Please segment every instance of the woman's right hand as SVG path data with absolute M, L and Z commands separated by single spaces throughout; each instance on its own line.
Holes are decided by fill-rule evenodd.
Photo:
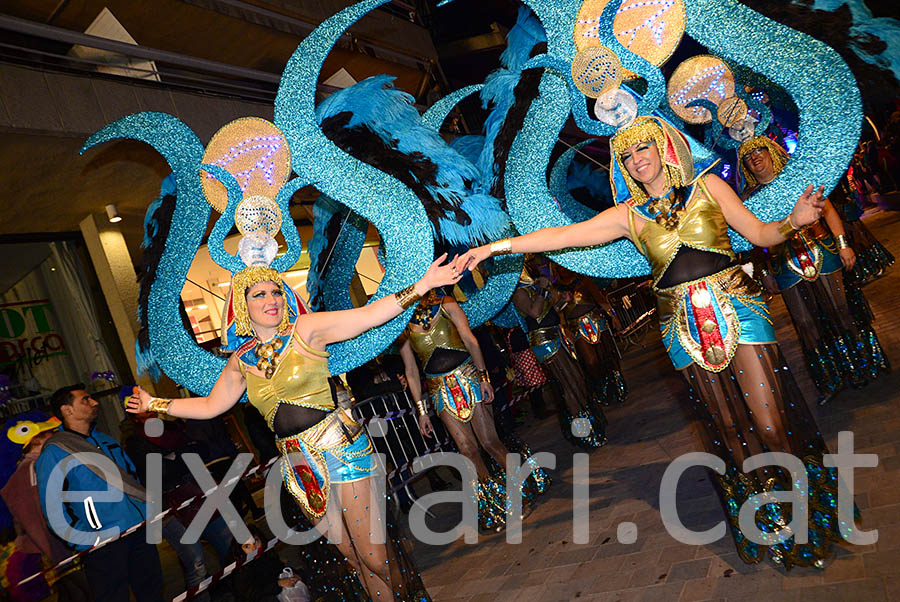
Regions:
M 801 195 L 794 207 L 790 215 L 791 222 L 796 228 L 801 228 L 816 222 L 821 218 L 825 206 L 824 187 L 820 185 L 818 189 L 814 189 L 814 185 L 809 185 Z
M 455 263 L 458 257 L 456 257 L 444 264 L 447 255 L 445 252 L 433 262 L 424 275 L 416 284 L 416 291 L 423 296 L 429 291 L 438 287 L 456 284 L 462 276 L 462 272 L 457 269 Z
M 460 273 L 464 273 L 465 270 L 473 271 L 480 263 L 491 256 L 490 245 L 484 245 L 470 250 L 457 258 L 455 265 L 456 270 Z
M 291 588 L 296 584 L 300 577 L 285 577 L 287 578 L 282 578 L 277 581 L 278 585 L 283 588 Z
M 153 397 L 139 386 L 135 386 L 133 395 L 129 398 L 126 411 L 130 413 L 143 413 L 149 411 L 149 404 Z
M 433 426 L 428 415 L 420 415 L 418 418 L 418 422 L 419 428 L 421 433 L 424 437 L 429 438 L 434 434 Z

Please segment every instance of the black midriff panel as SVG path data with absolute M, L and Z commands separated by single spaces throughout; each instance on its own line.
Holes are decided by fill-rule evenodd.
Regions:
M 440 348 L 436 348 L 433 353 L 424 369 L 426 374 L 444 374 L 453 370 L 469 359 L 470 355 L 467 351 Z
M 559 324 L 560 320 L 557 312 L 552 309 L 539 321 L 529 316 L 524 317 L 529 331 L 541 328 L 555 326 Z
M 274 419 L 274 428 L 275 434 L 279 437 L 285 437 L 295 435 L 313 426 L 322 420 L 329 412 L 310 408 L 283 403 L 278 406 Z
M 733 260 L 728 256 L 718 253 L 700 250 L 686 246 L 682 246 L 668 266 L 662 277 L 655 286 L 660 289 L 668 288 L 683 283 L 699 279 L 721 271 L 733 264 Z

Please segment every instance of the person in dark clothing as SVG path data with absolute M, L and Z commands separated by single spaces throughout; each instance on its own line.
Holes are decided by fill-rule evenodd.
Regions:
M 214 478 L 218 481 L 222 479 L 238 454 L 238 450 L 235 446 L 221 416 L 217 416 L 211 419 L 205 420 L 188 419 L 184 421 L 185 432 L 190 439 L 205 444 L 206 455 L 202 455 L 203 459 Z M 265 511 L 257 506 L 248 487 L 244 481 L 239 481 L 233 490 L 230 498 L 241 515 L 250 512 L 254 520 L 261 518 Z M 271 442 L 271 435 L 267 438 Z
M 185 431 L 184 425 L 179 421 L 162 421 L 163 431 L 159 436 L 149 436 L 144 427 L 146 420 L 158 416 L 153 412 L 130 414 L 121 424 L 122 437 L 127 453 L 136 461 L 137 471 L 142 481 L 146 482 L 146 458 L 151 454 L 160 454 L 162 465 L 162 490 L 164 508 L 178 507 L 183 501 L 196 496 L 203 497 L 203 491 L 197 484 L 182 458 L 182 454 L 195 453 L 203 459 L 208 452 L 205 444 L 190 440 Z M 163 521 L 162 535 L 177 554 L 184 570 L 185 586 L 189 588 L 203 581 L 212 572 L 207 568 L 201 542 L 183 543 L 182 537 L 196 515 L 199 505 L 199 501 L 189 506 L 176 510 Z M 212 544 L 219 558 L 220 566 L 224 566 L 233 537 L 223 518 L 217 513 L 203 530 L 202 537 Z M 198 599 L 209 600 L 209 593 L 203 593 Z

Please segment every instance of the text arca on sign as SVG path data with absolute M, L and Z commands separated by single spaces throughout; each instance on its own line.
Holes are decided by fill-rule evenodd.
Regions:
M 0 304 L 0 365 L 29 360 L 37 361 L 41 358 L 66 353 L 66 346 L 61 336 L 55 332 L 50 323 L 50 316 L 53 312 L 52 306 L 47 299 Z

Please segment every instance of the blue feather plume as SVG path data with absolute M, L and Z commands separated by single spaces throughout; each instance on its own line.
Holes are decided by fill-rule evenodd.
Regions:
M 484 108 L 492 107 L 484 126 L 485 142 L 477 164 L 482 177 L 481 184 L 484 190 L 490 190 L 497 175 L 497 167 L 494 163 L 494 143 L 509 110 L 515 102 L 514 90 L 520 79 L 523 66 L 527 61 L 532 50 L 539 43 L 546 42 L 546 35 L 540 22 L 527 7 L 520 7 L 515 26 L 507 33 L 507 47 L 501 55 L 501 67 L 490 74 L 485 81 L 481 93 L 482 104 Z
M 474 193 L 473 186 L 479 175 L 474 164 L 448 145 L 438 133 L 422 124 L 420 115 L 413 106 L 413 96 L 392 87 L 393 76 L 377 75 L 331 95 L 317 107 L 316 114 L 319 123 L 346 112 L 351 115 L 345 128 L 364 126 L 373 132 L 388 146 L 404 154 L 432 162 L 437 169 L 433 182 L 422 182 L 427 190 L 439 203 L 464 212 L 470 219 L 470 224 L 461 224 L 455 216 L 443 211 L 432 224 L 435 236 L 451 244 L 467 245 L 500 237 L 508 226 L 508 216 L 501 210 L 499 201 L 487 195 Z M 435 210 L 443 207 L 428 207 L 429 199 L 420 197 L 430 218 L 434 219 Z

